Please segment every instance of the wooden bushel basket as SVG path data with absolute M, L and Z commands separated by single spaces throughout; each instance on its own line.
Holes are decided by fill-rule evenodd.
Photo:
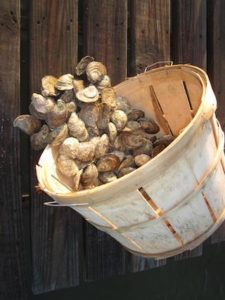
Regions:
M 54 201 L 48 205 L 61 205 L 70 207 L 78 212 L 89 222 L 99 229 L 108 233 L 130 251 L 138 255 L 149 257 L 164 258 L 178 254 L 186 250 L 195 248 L 214 232 L 225 219 L 225 188 L 224 137 L 214 113 L 216 108 L 216 100 L 206 73 L 199 68 L 189 65 L 175 65 L 158 68 L 139 75 L 123 82 L 115 87 L 117 95 L 126 97 L 133 107 L 143 109 L 147 116 L 154 118 L 159 124 L 161 129 L 159 134 L 172 133 L 176 138 L 164 151 L 144 165 L 133 172 L 111 183 L 100 186 L 94 189 L 77 192 L 71 192 L 66 178 L 56 173 L 53 150 L 48 146 L 43 153 L 37 167 L 37 174 L 40 186 Z

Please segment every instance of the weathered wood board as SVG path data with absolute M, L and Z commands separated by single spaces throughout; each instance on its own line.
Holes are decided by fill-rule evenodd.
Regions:
M 43 202 L 52 200 L 43 194 L 38 194 L 34 187 L 37 183 L 35 172 L 35 165 L 41 153 L 34 154 L 32 151 L 32 178 L 31 182 L 32 210 L 31 220 L 32 224 L 32 251 L 33 273 L 33 291 L 35 294 L 66 287 L 75 286 L 79 284 L 81 280 L 81 275 L 80 270 L 82 263 L 82 220 L 80 216 L 68 208 L 61 208 L 57 209 L 43 206 Z M 30 62 L 30 93 L 35 92 L 40 93 L 41 78 L 45 75 L 49 74 L 57 76 L 67 73 L 74 73 L 74 68 L 77 61 L 78 41 L 78 1 L 68 0 L 64 1 L 54 0 L 42 1 L 32 1 L 31 5 L 30 34 L 31 41 Z

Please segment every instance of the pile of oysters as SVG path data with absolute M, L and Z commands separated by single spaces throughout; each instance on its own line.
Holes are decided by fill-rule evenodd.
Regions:
M 93 57 L 85 56 L 78 64 L 75 69 L 75 75 L 67 74 L 63 75 L 58 78 L 50 75 L 43 77 L 41 81 L 42 87 L 41 94 L 33 93 L 29 107 L 30 115 L 20 115 L 14 121 L 14 126 L 19 128 L 30 136 L 31 145 L 34 150 L 42 150 L 49 144 L 57 150 L 56 166 L 59 173 L 73 179 L 74 184 L 73 189 L 76 191 L 93 188 L 99 185 L 111 182 L 135 170 L 146 163 L 160 152 L 173 141 L 174 137 L 169 135 L 158 138 L 156 136 L 160 129 L 154 120 L 145 117 L 145 113 L 141 110 L 132 108 L 128 101 L 123 97 L 116 96 L 105 66 L 100 62 L 95 61 Z

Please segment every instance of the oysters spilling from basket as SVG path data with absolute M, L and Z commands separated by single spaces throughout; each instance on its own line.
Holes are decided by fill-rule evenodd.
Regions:
M 109 76 L 105 65 L 100 62 L 95 61 L 93 57 L 85 56 L 75 68 L 75 74 L 65 74 L 57 78 L 51 75 L 44 76 L 41 81 L 41 94 L 33 93 L 29 107 L 30 114 L 18 116 L 14 121 L 14 126 L 19 128 L 30 136 L 31 145 L 34 150 L 43 150 L 49 143 L 56 153 L 56 171 L 74 181 L 73 190 L 76 191 L 93 188 L 99 185 L 106 184 L 134 171 L 149 161 L 173 141 L 174 137 L 169 135 L 159 137 L 158 133 L 160 129 L 156 122 L 152 119 L 145 117 L 145 112 L 131 107 L 127 99 L 116 95 Z

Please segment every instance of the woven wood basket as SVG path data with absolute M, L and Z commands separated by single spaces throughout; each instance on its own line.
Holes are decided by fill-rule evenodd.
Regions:
M 186 250 L 196 247 L 214 232 L 225 219 L 225 185 L 224 140 L 223 133 L 215 116 L 216 100 L 206 73 L 199 68 L 189 65 L 175 65 L 158 68 L 136 76 L 123 82 L 115 87 L 117 95 L 126 97 L 134 107 L 144 110 L 147 116 L 152 117 L 160 124 L 160 134 L 171 133 L 177 138 L 165 150 L 146 164 L 135 171 L 111 183 L 89 190 L 77 192 L 71 192 L 68 181 L 63 176 L 59 178 L 55 168 L 55 154 L 49 146 L 44 150 L 37 167 L 37 174 L 40 186 L 45 192 L 55 200 L 46 205 L 63 206 L 68 206 L 80 213 L 85 219 L 99 229 L 108 233 L 130 251 L 138 255 L 149 257 L 164 258 L 178 254 Z

